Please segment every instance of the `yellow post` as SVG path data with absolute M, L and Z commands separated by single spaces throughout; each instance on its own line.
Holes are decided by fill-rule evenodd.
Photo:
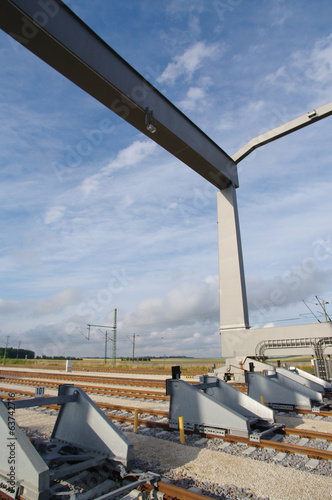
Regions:
M 265 404 L 264 400 L 264 396 L 262 396 L 260 397 L 261 401 L 261 404 L 265 405 L 263 404 Z
M 181 444 L 185 444 L 185 437 L 184 430 L 183 417 L 179 417 L 179 422 L 180 438 L 180 442 Z
M 138 409 L 135 409 L 134 412 L 134 432 L 136 433 L 138 429 Z

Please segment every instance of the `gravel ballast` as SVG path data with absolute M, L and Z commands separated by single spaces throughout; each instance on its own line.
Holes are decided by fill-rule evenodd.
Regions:
M 170 472 L 172 476 L 177 478 L 183 476 L 192 478 L 198 482 L 207 482 L 222 485 L 234 485 L 238 488 L 248 490 L 255 496 L 272 500 L 326 500 L 332 497 L 332 477 L 317 476 L 290 468 L 283 468 L 278 465 L 250 460 L 246 458 L 220 453 L 206 449 L 201 449 L 160 440 L 154 438 L 126 432 L 128 438 L 134 443 L 135 457 L 152 463 L 164 474 Z
M 266 500 L 326 500 L 332 498 L 332 477 L 318 475 L 277 464 L 254 460 L 247 457 L 214 451 L 206 447 L 181 445 L 175 442 L 131 432 L 124 432 L 134 445 L 135 467 L 140 467 L 157 472 L 174 481 L 181 486 L 187 487 L 196 486 L 202 489 L 203 494 L 209 494 L 215 498 Z M 56 417 L 56 411 L 39 408 L 33 409 L 18 410 L 16 416 L 18 424 L 29 434 L 45 438 L 49 437 L 54 425 Z

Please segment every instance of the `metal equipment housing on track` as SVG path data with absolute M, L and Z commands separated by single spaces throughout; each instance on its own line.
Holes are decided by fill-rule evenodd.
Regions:
M 173 428 L 179 428 L 178 418 L 182 415 L 185 429 L 191 431 L 197 431 L 218 436 L 223 436 L 227 434 L 249 438 L 252 442 L 260 442 L 261 438 L 269 436 L 282 429 L 283 425 L 275 423 L 275 416 L 273 410 L 256 401 L 215 376 L 201 376 L 199 385 L 191 385 L 178 378 L 174 378 L 166 380 L 166 393 L 170 395 L 169 418 L 169 426 Z
M 330 393 L 332 388 L 331 384 L 316 377 L 312 376 L 310 377 L 304 376 L 294 369 L 276 368 L 271 366 L 262 373 L 252 371 L 246 372 L 246 382 L 248 386 L 248 395 L 257 401 L 264 400 L 264 403 L 272 408 L 290 410 L 296 409 L 311 410 L 317 412 L 330 408 L 330 405 L 324 403 L 324 395 Z
M 0 492 L 12 498 L 22 497 L 29 500 L 45 500 L 54 496 L 64 487 L 64 495 L 69 495 L 72 500 L 76 498 L 77 487 L 72 485 L 80 475 L 94 471 L 100 476 L 100 484 L 94 485 L 90 492 L 85 492 L 84 500 L 89 500 L 115 489 L 120 483 L 121 487 L 117 494 L 113 492 L 109 499 L 116 497 L 121 498 L 123 494 L 132 490 L 134 486 L 127 487 L 123 490 L 123 478 L 128 474 L 125 467 L 130 464 L 133 445 L 125 436 L 105 415 L 91 399 L 78 387 L 71 385 L 60 385 L 57 397 L 39 397 L 22 400 L 14 400 L 0 401 L 0 444 L 2 452 L 0 456 Z M 42 443 L 38 440 L 29 439 L 15 422 L 15 413 L 17 409 L 41 406 L 51 404 L 61 405 L 50 441 Z M 149 480 L 144 476 L 143 483 Z

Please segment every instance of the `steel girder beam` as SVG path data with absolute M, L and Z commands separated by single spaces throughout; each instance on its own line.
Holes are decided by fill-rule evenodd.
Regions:
M 238 188 L 237 164 L 203 132 L 112 49 L 63 3 L 59 0 L 0 0 L 0 27 L 29 50 L 144 134 L 182 161 L 219 189 L 223 189 L 232 184 Z

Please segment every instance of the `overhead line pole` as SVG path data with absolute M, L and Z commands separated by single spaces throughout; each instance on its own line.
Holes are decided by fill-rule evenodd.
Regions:
M 324 314 L 325 322 L 331 321 L 331 319 L 327 313 L 326 308 L 326 304 L 330 304 L 329 303 L 322 299 L 321 301 L 318 297 L 319 296 L 315 296 L 318 301 L 319 305 L 322 307 Z
M 135 353 L 135 335 L 137 334 L 133 333 L 133 343 L 132 341 L 133 345 L 133 353 L 132 360 L 134 363 Z
M 6 345 L 5 348 L 3 360 L 3 365 L 5 365 L 5 362 L 7 350 L 8 346 L 9 338 L 11 336 L 7 335 Z
M 114 309 L 114 315 L 113 334 L 112 355 L 112 366 L 115 367 L 116 365 L 116 348 L 117 324 L 117 309 Z
M 113 329 L 113 357 L 115 352 L 116 354 L 116 346 L 114 346 L 114 343 L 116 343 L 116 331 L 117 313 L 117 309 L 115 309 L 114 312 L 114 322 L 113 326 L 107 325 L 91 324 L 87 324 L 88 330 L 88 341 L 90 338 L 90 331 L 91 327 L 108 328 Z M 107 355 L 107 351 L 108 333 L 106 329 L 105 334 L 105 355 L 104 353 L 105 365 L 106 363 Z

